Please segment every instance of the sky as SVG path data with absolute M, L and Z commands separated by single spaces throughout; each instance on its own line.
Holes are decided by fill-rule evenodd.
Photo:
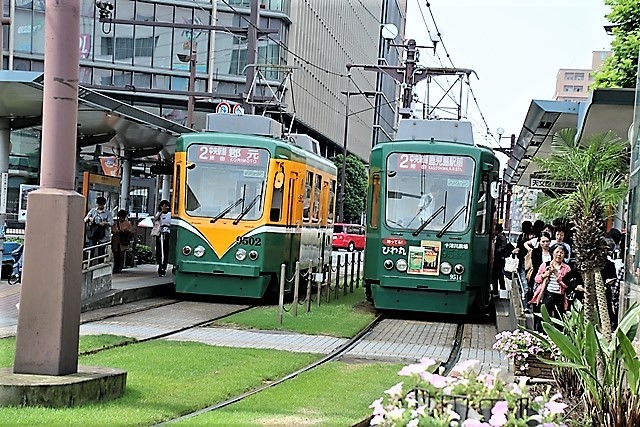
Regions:
M 443 41 L 435 49 L 444 66 L 452 67 L 443 48 L 443 43 L 455 67 L 473 69 L 479 77 L 469 80 L 480 109 L 470 99 L 468 113 L 474 127 L 476 143 L 495 146 L 498 126 L 505 130 L 501 145 L 508 146 L 511 133 L 518 137 L 532 99 L 553 99 L 557 71 L 562 68 L 591 68 L 592 51 L 609 50 L 611 38 L 602 27 L 608 23 L 605 16 L 610 10 L 603 0 L 429 0 L 433 21 L 426 0 L 408 0 L 406 39 L 414 38 L 418 45 L 432 45 L 424 24 L 435 35 L 434 19 Z M 441 65 L 431 49 L 421 49 L 420 64 L 433 67 Z M 426 82 L 416 85 L 415 92 L 422 101 L 424 97 Z M 484 117 L 494 140 L 484 139 L 484 125 L 480 112 Z M 436 87 L 432 85 L 430 97 L 433 103 Z

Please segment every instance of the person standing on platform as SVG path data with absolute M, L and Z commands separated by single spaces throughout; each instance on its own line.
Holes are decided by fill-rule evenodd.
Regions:
M 158 275 L 161 277 L 165 276 L 168 263 L 171 217 L 170 208 L 170 204 L 168 200 L 162 200 L 159 205 L 158 211 L 154 216 L 154 229 L 156 236 L 156 259 L 158 266 Z
M 114 260 L 113 273 L 116 274 L 121 273 L 123 269 L 125 261 L 125 253 L 131 243 L 133 235 L 131 222 L 127 219 L 128 213 L 126 210 L 123 209 L 117 212 L 117 217 L 112 228 L 112 238 L 111 243 Z
M 106 207 L 106 198 L 99 195 L 96 199 L 97 206 L 91 209 L 84 218 L 84 221 L 87 225 L 87 239 L 90 246 L 95 246 L 109 242 L 111 238 L 111 227 L 113 224 L 113 217 L 111 212 Z M 91 258 L 99 258 L 106 253 L 106 246 L 102 246 L 91 250 Z M 95 259 L 92 263 L 104 262 L 103 258 L 99 259 Z

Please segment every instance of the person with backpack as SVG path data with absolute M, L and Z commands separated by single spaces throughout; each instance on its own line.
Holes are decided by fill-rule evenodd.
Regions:
M 113 270 L 113 274 L 121 273 L 124 267 L 125 253 L 132 241 L 133 235 L 132 226 L 127 217 L 129 213 L 123 209 L 118 211 L 116 219 L 112 228 L 112 236 L 111 245 L 114 259 Z
M 564 262 L 564 258 L 567 256 L 565 247 L 559 243 L 551 248 L 552 257 L 551 261 L 543 263 L 540 266 L 535 277 L 536 288 L 530 303 L 536 306 L 544 304 L 550 316 L 560 319 L 562 315 L 568 308 L 568 301 L 566 294 L 567 284 L 565 284 L 564 279 L 571 270 L 570 266 Z

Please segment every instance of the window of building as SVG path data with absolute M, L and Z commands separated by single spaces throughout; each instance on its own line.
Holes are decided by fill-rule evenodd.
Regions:
M 572 72 L 566 72 L 565 75 L 565 80 L 574 80 L 575 78 L 575 74 Z
M 585 75 L 583 74 L 585 73 L 575 73 L 575 80 L 581 81 L 584 80 Z

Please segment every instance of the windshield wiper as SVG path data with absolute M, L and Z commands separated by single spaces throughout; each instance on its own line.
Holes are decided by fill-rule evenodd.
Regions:
M 464 212 L 468 209 L 466 205 L 462 207 L 461 207 L 446 225 L 438 232 L 436 236 L 440 239 L 444 234 L 462 214 Z
M 223 217 L 240 204 L 244 201 L 244 197 L 242 197 L 237 200 L 231 204 L 217 215 L 209 222 L 214 223 L 218 220 Z
M 261 196 L 261 193 L 256 195 L 253 199 L 233 222 L 234 225 L 237 225 L 242 218 L 252 209 L 257 202 Z
M 416 236 L 426 228 L 426 226 L 432 222 L 440 213 L 446 209 L 446 205 L 442 205 L 426 220 L 413 232 L 412 233 L 413 236 Z

